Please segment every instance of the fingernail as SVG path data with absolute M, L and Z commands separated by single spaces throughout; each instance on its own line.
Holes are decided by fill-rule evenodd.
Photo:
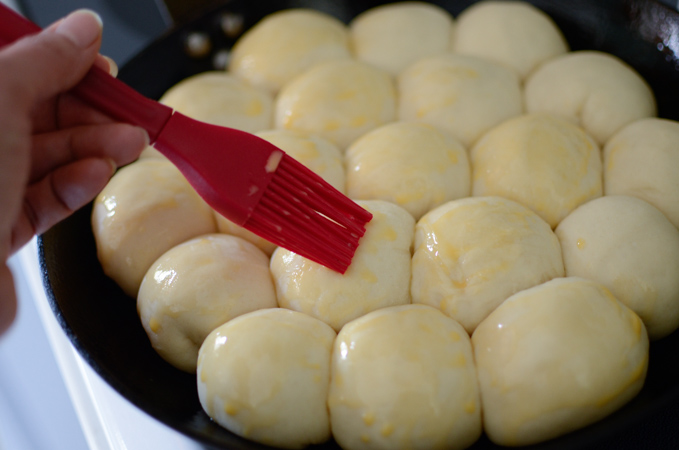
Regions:
M 72 13 L 62 20 L 55 28 L 55 32 L 63 35 L 73 42 L 77 47 L 86 48 L 93 44 L 99 36 L 102 30 L 103 23 L 99 15 L 93 11 L 85 9 L 81 9 Z
M 115 161 L 113 159 L 109 158 L 103 158 L 109 165 L 111 169 L 110 174 L 111 172 L 111 176 L 115 173 L 117 169 L 117 165 Z
M 141 128 L 140 129 L 143 134 L 145 141 L 144 148 L 150 146 L 150 138 L 147 131 L 145 129 Z
M 118 67 L 114 60 L 108 56 L 102 55 L 102 56 L 107 62 L 109 67 L 108 71 L 111 76 L 116 77 L 118 73 Z

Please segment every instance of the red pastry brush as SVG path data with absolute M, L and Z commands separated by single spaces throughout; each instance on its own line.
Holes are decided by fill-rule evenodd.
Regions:
M 317 175 L 273 145 L 251 134 L 237 130 L 203 123 L 189 118 L 157 102 L 143 96 L 98 68 L 94 67 L 72 92 L 87 103 L 115 119 L 142 127 L 148 132 L 152 145 L 174 163 L 201 196 L 218 212 L 239 225 L 276 244 L 339 272 L 344 273 L 350 264 L 359 242 L 372 215 L 339 192 Z M 27 35 L 41 31 L 37 26 L 0 3 L 0 45 L 5 45 Z

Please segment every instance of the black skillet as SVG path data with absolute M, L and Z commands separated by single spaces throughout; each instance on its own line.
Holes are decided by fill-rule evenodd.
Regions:
M 41 267 L 45 286 L 51 306 L 59 322 L 78 351 L 97 373 L 124 397 L 151 416 L 208 447 L 234 449 L 266 448 L 233 435 L 210 420 L 199 405 L 194 376 L 176 370 L 161 359 L 152 349 L 139 321 L 134 300 L 123 293 L 116 284 L 104 275 L 97 260 L 89 220 L 91 209 L 90 205 L 44 234 L 39 241 Z M 651 85 L 657 98 L 660 117 L 679 119 L 679 12 L 654 0 L 532 0 L 534 4 L 549 13 L 564 32 L 573 50 L 596 49 L 616 54 L 639 71 Z M 122 68 L 118 77 L 148 97 L 157 98 L 172 85 L 189 75 L 212 69 L 241 32 L 275 10 L 293 7 L 311 7 L 328 13 L 346 22 L 362 11 L 382 3 L 378 1 L 288 0 L 258 1 L 234 0 L 221 3 L 157 40 Z M 531 448 L 548 450 L 575 449 L 679 449 L 679 331 L 652 344 L 648 378 L 642 392 L 621 410 L 594 425 Z M 472 0 L 431 2 L 447 9 L 456 17 Z M 189 53 L 185 48 L 188 36 L 209 38 L 210 48 L 199 46 Z M 499 448 L 483 437 L 472 448 L 476 450 Z M 338 448 L 333 442 L 321 448 Z

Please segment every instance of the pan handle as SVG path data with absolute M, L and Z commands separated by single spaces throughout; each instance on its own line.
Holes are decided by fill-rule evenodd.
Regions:
M 142 127 L 148 132 L 150 140 L 153 143 L 173 112 L 171 108 L 143 96 L 122 82 L 116 79 L 100 68 L 93 66 L 79 84 L 74 87 L 71 92 L 85 102 L 115 119 Z M 15 12 L 0 2 L 0 46 L 5 46 L 23 37 L 41 32 L 40 27 Z

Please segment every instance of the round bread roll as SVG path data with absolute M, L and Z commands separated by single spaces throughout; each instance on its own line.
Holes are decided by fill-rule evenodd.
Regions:
M 294 130 L 309 134 L 316 134 L 332 142 L 343 150 L 353 141 L 370 130 L 394 120 L 396 113 L 396 93 L 394 84 L 388 73 L 364 63 L 351 60 L 330 62 L 319 65 L 297 77 L 283 88 L 277 98 L 275 108 L 275 128 Z
M 675 226 L 679 228 L 679 177 L 676 172 L 679 167 L 679 122 L 655 118 L 647 118 L 632 123 L 626 126 L 608 140 L 603 150 L 604 191 L 606 195 L 621 194 L 634 196 L 643 199 L 663 212 Z
M 405 69 L 398 77 L 399 101 L 398 117 L 405 121 L 420 121 L 437 126 L 449 132 L 468 148 L 486 131 L 505 120 L 523 113 L 522 96 L 519 78 L 513 71 L 491 61 L 469 56 L 448 54 L 422 59 Z
M 659 210 L 637 197 L 621 196 L 604 196 L 581 206 L 564 219 L 555 231 L 562 245 L 566 275 L 587 278 L 603 284 L 622 302 L 638 314 L 646 326 L 650 339 L 657 339 L 670 334 L 679 327 L 679 236 L 679 232 Z
M 464 449 L 474 443 L 481 435 L 481 412 L 479 392 L 470 339 L 460 325 L 437 310 L 423 305 L 403 305 L 375 311 L 347 324 L 338 334 L 332 354 L 331 379 L 328 401 L 333 435 L 342 449 Z
M 447 133 L 428 124 L 420 123 L 397 122 L 385 125 L 362 136 L 347 149 L 345 156 L 347 172 L 347 192 L 349 197 L 355 199 L 379 199 L 393 202 L 407 210 L 417 220 L 425 213 L 435 207 L 450 200 L 469 196 L 471 190 L 469 162 L 466 149 L 454 138 Z
M 254 86 L 264 89 L 274 94 L 295 77 L 317 64 L 329 61 L 351 58 L 348 30 L 346 26 L 336 18 L 318 11 L 307 9 L 289 9 L 270 14 L 245 33 L 234 45 L 228 67 L 230 72 L 247 81 Z
M 540 64 L 552 58 L 568 52 L 568 45 L 561 31 L 549 16 L 529 3 L 520 1 L 489 1 L 477 2 L 464 10 L 457 18 L 456 34 L 453 49 L 457 53 L 475 56 L 494 61 L 515 70 L 523 80 Z
M 161 97 L 160 102 L 191 118 L 211 124 L 233 128 L 252 133 L 271 128 L 273 116 L 273 97 L 269 93 L 251 86 L 232 75 L 222 72 L 204 72 L 182 80 L 171 88 Z
M 647 83 L 636 71 L 614 55 L 596 51 L 576 51 L 557 57 L 545 63 L 528 77 L 525 84 L 525 103 L 527 112 L 546 112 L 560 115 L 583 127 L 601 146 L 622 127 L 636 120 L 656 115 L 656 105 L 653 93 Z
M 414 218 L 402 208 L 389 202 L 375 200 L 356 202 L 374 215 L 368 224 L 348 270 L 343 275 L 280 247 L 273 254 L 270 265 L 275 284 L 279 306 L 308 314 L 325 322 L 338 331 L 348 322 L 379 308 L 410 303 L 411 246 L 414 232 Z
M 498 197 L 479 197 L 462 199 L 447 203 L 427 213 L 416 225 L 414 255 L 412 261 L 412 282 L 411 291 L 413 303 L 422 303 L 438 308 L 461 324 L 471 334 L 480 322 L 508 297 L 516 292 L 565 275 L 559 241 L 547 223 L 529 209 L 515 202 Z
M 99 260 L 105 273 L 117 283 L 127 295 L 136 298 L 142 279 L 153 262 L 169 249 L 187 240 L 200 235 L 217 232 L 212 210 L 194 190 L 175 166 L 166 160 L 150 158 L 135 162 L 119 170 L 94 201 L 91 222 Z
M 215 211 L 214 212 L 217 226 L 217 230 L 221 233 L 238 237 L 251 243 L 261 250 L 269 258 L 273 252 L 277 247 L 277 245 L 239 225 L 238 225 Z
M 148 145 L 141 153 L 139 156 L 139 160 L 140 159 L 152 158 L 167 159 L 163 154 L 150 145 Z
M 330 361 L 335 332 L 323 322 L 298 312 L 276 308 L 256 311 L 242 315 L 213 330 L 204 341 L 198 356 L 197 383 L 199 400 L 205 412 L 219 424 L 235 434 L 266 445 L 284 448 L 300 448 L 325 442 L 330 438 L 330 424 L 326 405 L 330 376 Z
M 472 170 L 472 195 L 477 196 L 497 195 L 514 200 L 532 209 L 554 228 L 565 217 L 579 205 L 602 195 L 602 165 L 599 147 L 593 139 L 579 127 L 561 118 L 545 114 L 528 114 L 506 121 L 489 132 L 472 148 L 470 155 Z
M 321 137 L 288 130 L 269 130 L 256 133 L 256 135 L 280 148 L 290 156 L 300 162 L 320 176 L 340 192 L 345 193 L 345 175 L 342 152 L 333 144 Z M 261 237 L 238 225 L 219 214 L 215 213 L 218 228 L 220 232 L 238 236 L 252 242 L 270 256 L 277 246 Z
M 371 64 L 392 74 L 396 75 L 419 59 L 448 52 L 451 47 L 454 23 L 451 15 L 445 9 L 429 3 L 413 1 L 387 4 L 372 8 L 355 17 L 349 25 L 351 49 L 357 59 Z
M 191 373 L 195 373 L 199 348 L 209 333 L 218 326 L 242 314 L 260 309 L 277 307 L 276 297 L 269 269 L 269 259 L 261 250 L 241 238 L 220 234 L 213 234 L 195 238 L 170 249 L 154 262 L 142 281 L 137 299 L 137 309 L 143 326 L 154 349 L 168 362 L 179 369 Z
M 477 327 L 472 339 L 482 399 L 484 431 L 492 441 L 501 446 L 520 446 L 533 444 L 559 436 L 597 421 L 618 409 L 636 395 L 643 386 L 648 364 L 649 341 L 643 323 L 636 314 L 620 302 L 603 286 L 591 281 L 578 278 L 560 278 L 518 293 L 506 300 Z

